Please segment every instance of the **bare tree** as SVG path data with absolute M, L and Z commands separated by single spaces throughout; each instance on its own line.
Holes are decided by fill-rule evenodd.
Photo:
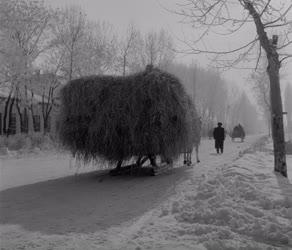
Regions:
M 64 10 L 59 11 L 58 15 L 59 19 L 57 21 L 56 25 L 54 25 L 53 35 L 55 36 L 55 43 L 57 47 L 58 45 L 59 50 L 65 53 L 64 60 L 62 64 L 62 68 L 63 74 L 69 81 L 74 77 L 77 71 L 76 69 L 77 59 L 82 49 L 82 42 L 84 35 L 86 23 L 85 15 L 79 7 L 75 6 L 71 6 Z
M 16 99 L 17 100 L 16 105 L 19 104 L 19 99 L 25 95 L 21 92 L 28 83 L 27 79 L 28 79 L 32 71 L 33 65 L 40 56 L 45 51 L 51 46 L 51 39 L 46 35 L 52 19 L 52 13 L 49 9 L 45 7 L 43 2 L 30 0 L 0 0 L 0 62 L 1 66 L 0 81 L 2 83 L 8 83 L 7 87 L 11 88 L 5 104 L 4 123 L 4 133 L 9 134 L 9 129 L 7 131 L 7 123 L 9 126 L 12 109 Z M 21 112 L 18 106 L 18 112 L 21 119 Z M 25 105 L 29 104 L 27 99 Z
M 130 57 L 134 55 L 132 54 L 135 53 L 135 48 L 140 35 L 139 32 L 134 25 L 135 24 L 130 23 L 126 31 L 126 34 L 120 39 L 118 47 L 119 52 L 118 59 L 118 66 L 119 68 L 121 64 L 122 70 L 122 75 L 125 76 L 130 63 Z
M 176 13 L 180 15 L 194 27 L 199 35 L 196 40 L 191 43 L 186 42 L 189 47 L 188 52 L 196 54 L 203 53 L 214 54 L 223 64 L 223 66 L 237 66 L 244 60 L 254 60 L 256 67 L 263 50 L 265 52 L 268 63 L 267 71 L 269 76 L 270 86 L 271 112 L 272 133 L 274 148 L 274 170 L 286 177 L 287 173 L 283 121 L 282 100 L 281 98 L 279 72 L 281 65 L 285 60 L 292 56 L 288 49 L 292 47 L 291 32 L 291 20 L 288 20 L 292 5 L 291 1 L 281 2 L 274 0 L 208 0 L 204 1 L 198 0 L 186 0 L 178 6 L 180 8 Z M 206 41 L 210 33 L 231 39 L 242 31 L 247 31 L 246 27 L 251 28 L 254 24 L 254 36 L 251 40 L 227 50 L 215 51 L 207 47 Z M 280 32 L 280 44 L 278 47 L 278 35 L 273 35 L 271 39 L 269 35 L 271 31 L 276 32 Z M 258 55 L 256 59 L 254 56 L 254 51 L 258 47 Z M 222 59 L 222 56 L 227 56 L 227 59 Z
M 61 86 L 61 80 L 59 76 L 58 75 L 62 62 L 63 58 L 62 59 L 63 55 L 59 55 L 54 61 L 55 62 L 54 67 L 53 69 L 51 65 L 47 65 L 46 70 L 47 68 L 47 72 L 41 75 L 40 76 L 39 85 L 37 86 L 38 90 L 37 89 L 38 92 L 41 96 L 41 108 L 43 120 L 44 129 L 43 130 L 44 134 L 47 134 L 49 132 L 50 120 L 51 115 L 54 108 L 58 107 L 60 103 L 58 101 L 58 97 L 59 99 L 58 93 L 56 93 Z
M 138 32 L 133 52 L 129 61 L 129 68 L 130 72 L 136 72 L 145 68 L 146 65 L 150 64 L 156 67 L 166 70 L 170 67 L 173 61 L 175 56 L 173 40 L 169 33 L 162 28 L 159 32 L 153 31 L 147 33 L 143 35 L 139 32 Z
M 147 64 L 155 65 L 161 68 L 165 68 L 173 61 L 174 57 L 174 46 L 173 41 L 170 35 L 163 29 L 162 28 L 159 32 L 155 32 L 153 31 L 146 34 L 144 40 L 144 54 L 142 55 L 143 59 L 143 61 Z
M 117 64 L 117 69 L 119 72 L 122 65 L 122 73 L 124 76 L 127 72 L 129 73 L 133 73 L 138 71 L 144 69 L 146 65 L 150 64 L 163 69 L 167 69 L 170 65 L 174 58 L 174 47 L 172 38 L 166 31 L 162 29 L 158 32 L 154 31 L 149 32 L 144 35 L 131 24 L 130 24 L 128 28 L 125 36 L 120 40 L 119 44 L 119 48 Z
M 94 74 L 101 74 L 114 71 L 114 68 L 117 51 L 117 38 L 112 26 L 112 25 L 106 22 L 101 22 L 97 21 L 95 22 L 87 20 L 86 16 L 80 7 L 72 6 L 58 12 L 58 19 L 54 25 L 54 30 L 52 35 L 55 37 L 55 47 L 51 50 L 55 53 L 62 55 L 62 60 L 59 72 L 58 74 L 64 76 L 69 81 L 74 78 Z
M 114 72 L 115 60 L 117 53 L 117 38 L 112 25 L 106 22 L 91 22 L 87 21 L 85 28 L 84 34 L 83 38 L 81 42 L 82 44 L 76 64 L 76 70 L 79 76 L 82 76 L 96 74 L 103 74 L 107 72 Z

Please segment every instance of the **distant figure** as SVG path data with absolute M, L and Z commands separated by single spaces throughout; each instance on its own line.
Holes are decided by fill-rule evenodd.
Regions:
M 234 127 L 231 137 L 232 137 L 232 141 L 236 140 L 234 139 L 237 138 L 241 138 L 241 142 L 243 142 L 245 137 L 245 132 L 241 124 L 238 124 L 238 125 Z
M 222 155 L 223 152 L 225 136 L 225 130 L 222 126 L 222 124 L 220 121 L 218 124 L 218 127 L 215 128 L 213 132 L 213 137 L 215 140 L 215 147 L 218 154 L 219 154 L 219 149 Z

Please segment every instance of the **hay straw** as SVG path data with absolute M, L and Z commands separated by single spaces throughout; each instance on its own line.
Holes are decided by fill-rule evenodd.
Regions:
M 161 155 L 170 159 L 176 159 L 185 146 L 193 141 L 197 136 L 194 132 L 194 122 L 197 118 L 194 106 L 178 79 L 172 75 L 155 68 L 149 68 L 144 71 L 127 77 L 102 76 L 91 76 L 73 80 L 64 86 L 61 92 L 62 106 L 60 117 L 60 140 L 75 156 L 85 162 L 93 160 L 102 159 L 115 163 L 121 160 L 128 160 L 133 157 L 149 155 Z

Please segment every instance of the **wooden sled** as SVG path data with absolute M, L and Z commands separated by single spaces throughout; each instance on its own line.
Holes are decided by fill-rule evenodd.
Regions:
M 137 176 L 155 176 L 170 172 L 173 168 L 173 166 L 172 164 L 162 163 L 155 166 L 149 165 L 144 167 L 138 166 L 135 164 L 128 165 L 124 166 L 119 169 L 116 169 L 116 168 L 109 171 L 109 174 L 112 176 L 124 175 Z

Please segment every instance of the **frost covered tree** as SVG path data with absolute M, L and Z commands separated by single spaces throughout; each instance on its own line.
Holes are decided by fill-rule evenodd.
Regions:
M 197 37 L 191 42 L 186 42 L 189 48 L 186 52 L 194 54 L 206 53 L 211 55 L 215 55 L 217 64 L 224 67 L 235 67 L 241 64 L 243 60 L 254 61 L 256 69 L 260 57 L 264 51 L 268 64 L 267 71 L 269 78 L 270 85 L 271 117 L 272 134 L 274 147 L 274 170 L 280 173 L 284 176 L 287 176 L 287 166 L 286 162 L 282 104 L 280 86 L 279 71 L 281 66 L 286 59 L 292 56 L 291 51 L 292 44 L 291 35 L 291 18 L 289 14 L 292 8 L 292 1 L 260 0 L 208 0 L 204 1 L 198 0 L 187 0 L 179 4 L 176 13 L 180 15 L 184 18 L 184 22 L 189 22 L 196 31 Z M 231 45 L 225 50 L 213 50 L 210 42 L 219 37 L 219 40 L 226 37 L 225 44 Z M 241 45 L 235 38 L 242 34 Z M 249 34 L 253 34 L 254 37 L 248 40 Z M 255 57 L 255 51 L 257 51 L 259 56 Z M 233 39 L 233 43 L 229 42 Z
M 166 30 L 162 29 L 159 31 L 151 31 L 144 34 L 138 32 L 133 52 L 129 61 L 129 70 L 131 73 L 143 70 L 147 65 L 152 65 L 161 69 L 166 70 L 170 66 L 173 61 L 175 57 L 174 45 L 173 40 L 169 33 Z
M 48 38 L 47 33 L 52 17 L 52 12 L 44 6 L 43 2 L 28 0 L 0 0 L 0 37 L 1 41 L 0 46 L 0 57 L 2 70 L 0 74 L 5 74 L 6 78 L 12 78 L 16 76 L 21 77 L 28 72 L 37 58 L 51 46 L 51 40 Z
M 52 37 L 54 37 L 54 46 L 47 55 L 47 61 L 51 61 L 53 69 L 61 61 L 58 74 L 63 76 L 67 80 L 87 75 L 98 74 L 102 74 L 108 72 L 112 72 L 114 68 L 116 56 L 117 39 L 112 25 L 108 22 L 96 21 L 89 21 L 80 7 L 75 6 L 71 6 L 67 8 L 57 11 L 57 16 L 53 28 Z
M 76 63 L 76 71 L 78 76 L 82 76 L 96 74 L 104 74 L 108 72 L 112 72 L 114 69 L 115 59 L 117 51 L 116 47 L 117 41 L 116 35 L 114 31 L 113 27 L 110 23 L 104 22 L 99 21 L 93 22 L 87 20 L 86 24 L 83 38 L 81 42 L 81 49 L 78 55 L 78 59 Z
M 130 64 L 132 63 L 134 55 L 137 51 L 137 47 L 139 43 L 140 34 L 137 28 L 131 22 L 128 27 L 124 36 L 120 39 L 118 47 L 118 68 L 119 68 L 121 64 L 122 74 L 124 76 L 125 76 Z
M 61 88 L 62 79 L 59 75 L 63 60 L 63 56 L 51 50 L 49 57 L 39 66 L 42 70 L 42 74 L 39 73 L 32 76 L 33 81 L 39 83 L 32 87 L 31 91 L 38 93 L 41 97 L 40 105 L 41 107 L 41 112 L 43 119 L 43 126 L 44 126 L 43 130 L 44 134 L 49 133 L 50 119 L 52 113 L 59 104 L 58 98 L 59 98 L 57 91 Z
M 31 103 L 26 90 L 29 86 L 29 79 L 33 70 L 33 66 L 42 54 L 52 46 L 51 40 L 48 34 L 50 27 L 53 14 L 51 10 L 45 7 L 43 2 L 30 0 L 0 0 L 0 56 L 1 71 L 0 80 L 1 83 L 9 83 L 10 92 L 5 102 L 3 128 L 5 134 L 9 136 L 9 124 L 13 105 L 17 106 L 18 113 L 20 117 L 20 121 L 22 121 L 22 113 L 19 107 L 19 102 L 17 101 L 21 95 L 25 101 L 26 108 L 30 108 L 31 112 L 33 112 Z M 12 98 L 16 96 L 17 98 Z
M 58 11 L 58 19 L 56 24 L 54 28 L 53 34 L 55 38 L 55 43 L 64 58 L 64 62 L 62 65 L 62 69 L 63 73 L 69 81 L 76 76 L 77 68 L 77 64 L 82 47 L 82 42 L 85 34 L 86 21 L 85 14 L 79 7 L 71 6 L 66 9 Z
M 144 50 L 144 55 L 143 55 L 145 63 L 148 64 L 155 65 L 161 68 L 166 68 L 169 63 L 174 59 L 174 46 L 173 41 L 170 35 L 163 29 L 162 29 L 158 32 L 150 32 L 145 35 L 144 40 L 145 45 Z

